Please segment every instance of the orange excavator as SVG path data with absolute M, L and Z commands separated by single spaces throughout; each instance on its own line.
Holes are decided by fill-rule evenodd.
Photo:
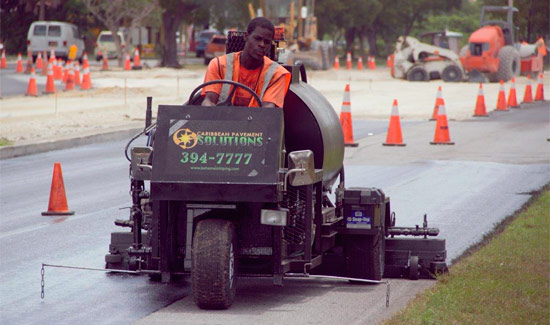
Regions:
M 519 11 L 516 7 L 508 6 L 484 6 L 481 11 L 480 28 L 472 33 L 469 39 L 469 44 L 462 48 L 460 56 L 464 69 L 468 74 L 470 82 L 483 82 L 487 79 L 491 82 L 507 81 L 520 74 L 538 75 L 543 69 L 543 56 L 547 54 L 543 39 L 534 44 L 521 43 L 517 42 L 517 31 L 513 23 L 513 14 Z M 506 12 L 506 21 L 500 20 L 495 20 L 491 18 Z

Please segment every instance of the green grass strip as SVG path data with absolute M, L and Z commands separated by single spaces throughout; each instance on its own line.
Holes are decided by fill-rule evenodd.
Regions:
M 452 266 L 449 275 L 442 276 L 431 289 L 415 297 L 404 310 L 385 322 L 385 324 L 550 324 L 550 192 L 547 187 L 540 195 L 530 202 L 522 212 L 506 221 L 507 225 L 501 232 L 485 240 L 486 244 L 462 259 Z
M 4 137 L 0 137 L 0 146 L 8 146 L 13 144 L 13 141 L 10 140 Z

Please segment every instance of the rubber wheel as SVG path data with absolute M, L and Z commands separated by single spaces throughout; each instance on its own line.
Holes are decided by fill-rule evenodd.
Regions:
M 385 242 L 383 233 L 379 230 L 378 234 L 372 236 L 358 235 L 352 235 L 346 236 L 345 243 L 346 269 L 346 276 L 354 278 L 374 280 L 381 280 L 384 272 L 385 248 Z
M 413 66 L 407 73 L 407 80 L 412 81 L 428 81 L 429 77 L 427 72 L 423 67 L 419 66 Z
M 454 65 L 450 65 L 446 67 L 443 69 L 441 77 L 446 82 L 458 82 L 462 81 L 462 72 L 460 68 L 458 66 Z
M 512 46 L 507 45 L 503 47 L 498 54 L 499 62 L 499 66 L 497 71 L 494 77 L 493 82 L 498 82 L 501 80 L 506 81 L 510 80 L 513 76 L 518 76 L 520 71 L 520 59 L 519 52 Z
M 230 221 L 219 219 L 207 219 L 199 222 L 196 227 L 192 247 L 192 270 L 191 274 L 194 298 L 196 305 L 202 309 L 228 309 L 233 303 L 236 291 L 236 236 L 234 226 Z
M 412 280 L 418 280 L 419 278 L 419 260 L 418 256 L 411 256 L 409 260 L 409 278 Z

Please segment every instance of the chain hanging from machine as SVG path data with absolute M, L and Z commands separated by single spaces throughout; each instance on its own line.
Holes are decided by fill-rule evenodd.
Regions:
M 283 230 L 283 238 L 289 243 L 295 245 L 303 245 L 305 239 L 305 235 L 306 197 L 305 189 L 302 187 L 297 187 L 289 186 L 287 191 L 283 200 L 283 207 L 289 209 L 289 221 L 287 226 Z

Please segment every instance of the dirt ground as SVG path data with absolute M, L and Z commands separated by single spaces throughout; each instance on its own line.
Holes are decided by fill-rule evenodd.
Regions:
M 60 91 L 55 95 L 42 95 L 38 97 L 15 96 L 0 99 L 0 137 L 6 138 L 17 144 L 25 144 L 86 135 L 120 129 L 143 126 L 147 96 L 153 96 L 154 116 L 158 104 L 181 104 L 185 102 L 192 90 L 202 82 L 205 70 L 205 66 L 191 66 L 180 70 L 161 68 L 154 68 L 135 71 L 125 71 L 115 68 L 111 71 L 99 71 L 99 67 L 93 67 L 91 75 L 93 89 L 86 91 L 77 90 L 68 92 Z M 346 83 L 350 82 L 352 118 L 361 119 L 389 119 L 393 100 L 398 99 L 400 117 L 404 120 L 427 120 L 432 114 L 438 86 L 442 86 L 447 115 L 450 120 L 460 120 L 471 119 L 474 111 L 479 85 L 475 83 L 446 83 L 440 80 L 416 83 L 394 79 L 390 75 L 389 68 L 379 66 L 376 70 L 350 71 L 344 70 L 308 71 L 308 82 L 328 99 L 335 111 L 339 115 Z M 486 105 L 488 113 L 495 108 L 500 84 L 483 84 Z M 516 81 L 517 98 L 521 101 L 527 81 L 527 77 L 518 77 Z M 545 99 L 550 98 L 550 72 L 546 71 L 544 77 Z M 508 82 L 505 86 L 507 97 L 510 86 Z M 533 82 L 533 95 L 537 84 Z M 56 89 L 63 89 L 59 84 Z

